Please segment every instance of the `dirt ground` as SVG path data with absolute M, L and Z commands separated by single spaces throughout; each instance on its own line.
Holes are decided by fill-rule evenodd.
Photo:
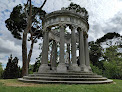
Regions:
M 22 87 L 38 87 L 51 86 L 50 84 L 39 84 L 31 83 L 27 83 L 21 82 L 16 79 L 0 79 L 0 82 L 4 84 L 5 86 L 9 86 Z M 55 85 L 56 87 L 56 84 L 53 84 L 53 87 Z

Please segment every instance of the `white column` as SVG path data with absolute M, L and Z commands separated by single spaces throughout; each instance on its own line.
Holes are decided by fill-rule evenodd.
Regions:
M 42 56 L 41 65 L 40 65 L 38 73 L 44 72 L 48 72 L 50 69 L 50 67 L 48 65 L 48 53 L 49 45 L 49 41 L 48 30 L 47 28 L 44 32 L 44 38 L 43 43 Z
M 88 43 L 88 39 L 87 34 L 85 37 L 84 35 L 84 39 L 85 45 L 84 43 L 85 49 L 85 60 L 86 66 L 88 69 L 88 71 L 91 71 L 90 62 L 89 58 L 90 60 L 89 56 Z
M 63 25 L 60 25 L 59 29 L 60 33 L 60 52 L 59 65 L 57 67 L 57 72 L 67 72 L 67 69 L 65 64 L 64 53 L 64 41 L 65 41 L 64 37 L 65 33 L 64 30 L 65 32 L 65 25 L 61 24 Z
M 75 32 L 77 29 L 77 27 L 73 26 L 71 28 L 71 53 L 72 59 L 71 57 L 72 61 L 72 70 L 75 71 L 80 71 L 80 68 L 77 63 L 76 58 L 76 36 Z
M 88 70 L 85 64 L 85 55 L 84 51 L 85 53 L 84 47 L 84 43 L 83 30 L 79 30 L 79 57 L 80 63 L 81 71 L 86 72 L 88 72 Z

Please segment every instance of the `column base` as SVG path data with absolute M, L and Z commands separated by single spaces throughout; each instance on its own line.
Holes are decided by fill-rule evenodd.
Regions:
M 57 72 L 62 72 L 60 73 L 64 72 L 67 72 L 67 69 L 65 64 L 63 63 L 59 63 L 59 65 L 57 67 Z
M 77 64 L 73 64 L 70 66 L 70 70 L 73 71 L 81 71 L 81 69 Z
M 39 68 L 38 73 L 49 72 L 50 70 L 50 66 L 49 68 L 48 64 L 42 64 Z
M 87 66 L 88 69 L 91 73 L 92 71 L 92 70 L 90 66 Z
M 85 72 L 89 72 L 89 70 L 86 65 L 81 65 L 81 71 Z
M 57 68 L 56 67 L 52 67 L 52 71 L 56 71 Z

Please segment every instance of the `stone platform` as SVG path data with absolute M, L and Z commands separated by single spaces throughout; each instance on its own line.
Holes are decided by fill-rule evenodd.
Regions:
M 45 83 L 55 84 L 53 83 L 58 84 L 98 84 L 111 83 L 114 81 L 106 78 L 107 77 L 103 77 L 100 75 L 98 75 L 94 73 L 90 72 L 89 73 L 85 72 L 69 72 L 67 73 L 37 73 L 31 74 L 27 76 L 22 77 L 24 78 L 20 78 L 17 80 L 25 82 L 39 83 L 43 84 L 41 83 L 47 84 Z

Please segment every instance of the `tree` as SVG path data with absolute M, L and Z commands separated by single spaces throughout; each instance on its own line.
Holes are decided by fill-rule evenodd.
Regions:
M 0 78 L 2 78 L 3 71 L 2 64 L 0 61 Z
M 92 63 L 91 66 L 93 70 L 93 72 L 95 72 L 99 74 L 100 74 L 100 73 L 109 78 L 115 78 L 122 79 L 122 54 L 120 50 L 121 50 L 121 42 L 122 36 L 121 38 L 120 34 L 113 32 L 115 33 L 108 33 L 106 34 L 102 37 L 96 40 L 96 42 L 93 41 L 89 42 L 90 54 L 90 59 Z M 102 45 L 106 45 L 109 47 L 107 48 L 103 48 Z M 115 41 L 115 44 L 113 44 L 114 42 L 111 42 L 114 40 Z M 107 44 L 104 44 L 105 43 Z
M 106 48 L 106 50 L 104 54 L 104 62 L 105 60 L 104 65 L 105 70 L 104 71 L 104 75 L 108 77 L 108 78 L 112 78 L 117 79 L 115 78 L 122 79 L 122 53 L 120 53 L 118 48 L 121 48 L 118 46 L 111 46 L 108 48 Z
M 74 4 L 72 1 L 70 4 L 66 9 L 71 10 L 75 10 L 76 12 L 83 13 L 84 14 L 84 18 L 88 21 L 88 16 L 89 18 L 88 11 L 86 9 L 77 4 Z
M 41 64 L 40 60 L 41 56 L 41 53 L 37 59 L 36 57 L 36 61 L 34 65 L 33 72 L 38 72 L 39 67 Z
M 10 32 L 11 32 L 14 37 L 18 39 L 22 39 L 22 59 L 23 63 L 22 70 L 22 76 L 28 75 L 28 71 L 29 63 L 31 58 L 34 42 L 36 42 L 38 37 L 42 36 L 42 25 L 41 27 L 42 21 L 39 21 L 43 19 L 45 14 L 46 14 L 46 12 L 42 10 L 42 9 L 45 4 L 47 0 L 44 0 L 43 4 L 38 8 L 37 7 L 33 7 L 32 3 L 31 5 L 31 0 L 27 0 L 27 3 L 26 3 L 23 11 L 23 7 L 20 5 L 16 6 L 11 13 L 10 18 L 5 21 L 6 25 L 6 26 Z M 27 55 L 27 37 L 29 33 L 30 35 L 29 39 L 31 42 L 31 44 L 28 56 Z M 38 16 L 37 18 L 38 15 L 40 20 L 38 20 Z
M 100 62 L 100 57 L 102 57 L 102 47 L 98 44 L 93 41 L 89 42 L 89 44 L 90 52 L 89 50 L 90 59 L 91 63 L 95 66 L 99 66 L 97 67 L 102 68 L 102 62 Z
M 8 62 L 3 74 L 3 78 L 7 79 L 11 79 L 20 77 L 21 73 L 20 75 L 20 67 L 18 67 L 18 58 L 16 56 L 13 60 L 12 55 L 10 55 L 9 59 L 8 57 Z
M 122 44 L 121 46 L 122 35 L 121 37 L 120 34 L 113 32 L 115 33 L 108 33 L 106 34 L 102 37 L 96 40 L 96 42 L 91 41 L 90 43 L 89 41 L 90 55 L 90 59 L 93 65 L 97 66 L 102 69 L 104 69 L 103 64 L 104 60 L 101 59 L 103 59 L 107 56 L 104 55 L 105 51 L 104 49 L 106 49 L 101 46 L 106 45 L 109 47 L 114 46 L 112 45 L 120 46 L 121 48 Z M 109 52 L 108 55 L 110 54 Z
M 106 42 L 106 45 L 110 46 L 115 45 L 121 45 L 122 44 L 121 39 L 122 41 L 122 36 L 119 36 L 121 35 L 115 32 L 111 33 L 108 33 L 106 34 L 102 37 L 96 40 L 97 45 L 98 44 L 102 44 L 100 43 Z M 115 41 L 112 41 L 112 39 L 115 39 Z M 117 39 L 116 40 L 116 38 L 117 38 Z M 113 43 L 113 44 L 112 45 L 112 43 Z

